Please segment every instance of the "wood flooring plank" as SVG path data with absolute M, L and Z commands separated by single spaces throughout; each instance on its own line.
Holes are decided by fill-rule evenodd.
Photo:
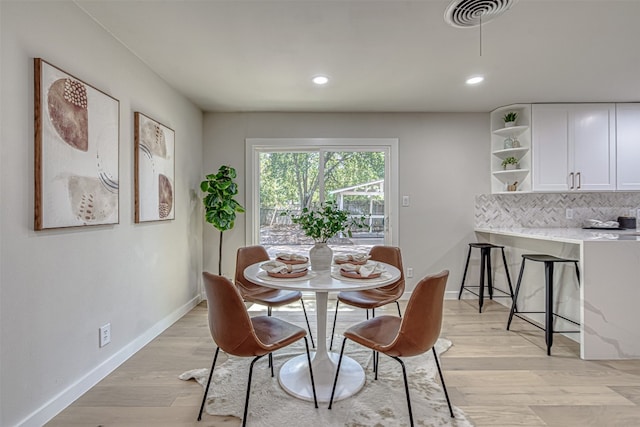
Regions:
M 640 420 L 640 409 L 636 406 L 631 407 L 609 406 L 604 405 L 600 406 L 560 406 L 545 406 L 543 407 L 533 406 L 532 409 L 549 427 L 576 427 L 591 426 L 614 427 L 634 427 L 640 425 L 637 420 Z
M 465 405 L 460 407 L 472 420 L 477 427 L 516 427 L 520 426 L 527 427 L 540 427 L 548 425 L 528 406 L 475 406 Z
M 531 406 L 548 405 L 572 405 L 576 406 L 605 405 L 635 406 L 633 402 L 605 386 L 564 386 L 560 387 L 544 386 L 531 386 L 523 387 L 516 384 L 509 386 L 494 387 L 490 386 L 478 387 L 457 387 L 464 395 L 467 402 L 471 405 L 479 406 L 484 405 L 527 405 Z

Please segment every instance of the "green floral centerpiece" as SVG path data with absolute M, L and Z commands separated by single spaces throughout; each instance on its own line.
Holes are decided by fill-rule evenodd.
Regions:
M 350 237 L 352 237 L 352 228 L 366 228 L 365 215 L 357 217 L 352 217 L 349 211 L 339 209 L 335 201 L 329 201 L 324 203 L 317 209 L 303 208 L 300 214 L 289 214 L 293 223 L 299 225 L 305 234 L 316 242 L 325 243 L 331 238 L 340 232 L 344 232 Z
M 283 215 L 289 215 L 293 223 L 299 225 L 304 234 L 313 239 L 316 243 L 310 250 L 309 254 L 312 270 L 325 270 L 330 267 L 332 259 L 332 251 L 327 245 L 327 241 L 342 231 L 352 238 L 352 229 L 365 228 L 367 227 L 365 215 L 353 216 L 346 210 L 339 209 L 336 202 L 332 201 L 328 201 L 315 208 L 303 208 L 299 214 L 293 214 L 289 212 L 284 212 Z

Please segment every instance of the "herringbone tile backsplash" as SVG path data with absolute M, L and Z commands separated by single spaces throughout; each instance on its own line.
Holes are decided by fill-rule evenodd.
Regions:
M 488 228 L 493 227 L 538 228 L 561 227 L 582 227 L 588 219 L 595 219 L 603 221 L 616 220 L 620 216 L 635 216 L 636 209 L 640 208 L 640 192 L 609 192 L 605 193 L 536 193 L 481 195 L 475 197 L 475 223 L 476 227 Z M 569 207 L 573 212 L 573 219 L 566 219 L 566 211 Z

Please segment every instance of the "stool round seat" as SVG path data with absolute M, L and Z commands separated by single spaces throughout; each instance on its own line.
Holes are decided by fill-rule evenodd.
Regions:
M 496 245 L 489 243 L 469 243 L 469 246 L 475 248 L 481 248 L 479 249 L 486 248 L 500 248 L 500 249 L 504 248 L 504 246 Z
M 523 254 L 521 257 L 535 262 L 570 262 L 577 263 L 579 260 L 564 258 L 556 257 L 551 255 L 541 254 Z

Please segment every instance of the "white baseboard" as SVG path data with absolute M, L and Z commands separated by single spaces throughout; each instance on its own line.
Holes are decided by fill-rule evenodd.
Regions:
M 26 427 L 41 427 L 94 386 L 128 359 L 192 309 L 203 299 L 198 295 L 163 319 L 158 322 L 137 338 L 92 370 L 66 389 L 61 392 L 21 421 L 17 426 Z
M 444 299 L 447 300 L 459 299 L 458 298 L 459 290 L 448 290 L 446 291 L 445 292 Z M 464 299 L 464 294 L 463 297 Z

